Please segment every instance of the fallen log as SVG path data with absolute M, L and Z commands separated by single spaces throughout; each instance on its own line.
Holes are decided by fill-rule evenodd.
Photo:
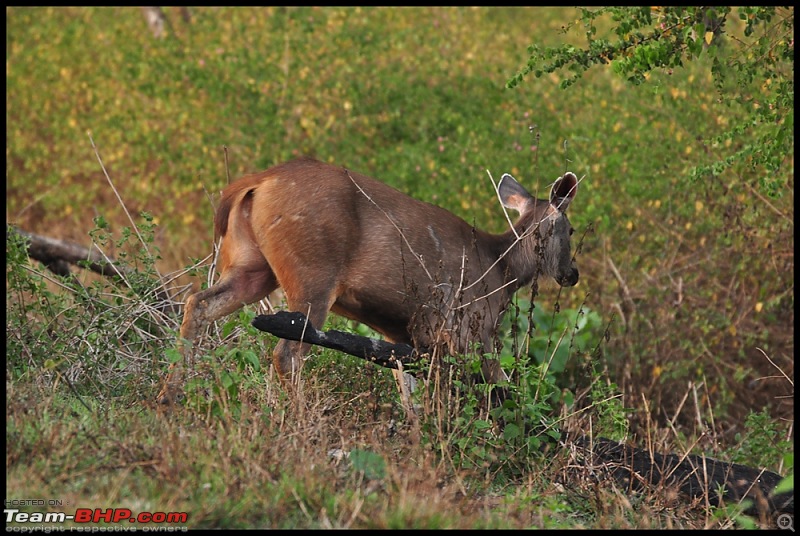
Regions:
M 412 346 L 405 344 L 396 344 L 377 339 L 370 338 L 336 330 L 322 331 L 315 328 L 302 313 L 296 312 L 281 311 L 270 315 L 257 315 L 251 325 L 262 331 L 268 332 L 278 337 L 285 339 L 304 342 L 343 352 L 369 361 L 386 368 L 397 369 L 399 363 L 405 366 L 418 361 L 420 356 Z
M 725 504 L 740 503 L 746 499 L 752 500 L 744 512 L 750 515 L 787 513 L 793 515 L 793 492 L 775 493 L 776 487 L 783 477 L 773 472 L 692 454 L 682 456 L 675 454 L 661 454 L 600 437 L 592 440 L 585 436 L 580 436 L 571 441 L 581 452 L 586 465 L 596 470 L 608 473 L 621 485 L 630 491 L 640 491 L 662 487 L 676 488 L 691 499 L 708 497 L 709 505 L 717 507 Z
M 628 489 L 634 491 L 661 486 L 677 487 L 683 495 L 694 498 L 707 496 L 712 507 L 726 503 L 738 503 L 746 499 L 753 500 L 745 512 L 752 515 L 763 513 L 770 515 L 794 514 L 793 491 L 776 494 L 774 489 L 783 478 L 776 473 L 692 454 L 686 455 L 652 453 L 644 449 L 627 445 L 603 437 L 591 440 L 583 435 L 570 442 L 581 451 L 585 463 L 596 469 L 601 468 Z M 312 325 L 302 313 L 282 311 L 271 315 L 259 315 L 251 322 L 254 327 L 282 338 L 326 347 L 358 357 L 388 368 L 397 368 L 397 361 L 404 364 L 418 362 L 419 354 L 412 346 L 404 344 L 394 344 L 379 340 L 334 330 L 323 332 Z
M 70 265 L 82 267 L 118 282 L 123 281 L 135 272 L 118 263 L 115 259 L 104 254 L 93 244 L 88 248 L 80 244 L 49 237 L 23 230 L 11 224 L 7 224 L 7 241 L 13 233 L 24 237 L 28 241 L 27 252 L 29 257 L 42 263 L 51 271 L 56 274 L 65 277 L 70 278 L 75 285 L 82 286 L 80 282 L 70 270 Z M 154 290 L 153 296 L 156 309 L 160 311 L 176 315 L 179 311 L 178 305 L 163 284 Z
M 113 276 L 118 277 L 125 274 L 124 270 L 116 265 L 116 261 L 103 255 L 96 247 L 91 249 L 77 243 L 60 240 L 26 231 L 7 223 L 7 240 L 11 233 L 16 233 L 29 240 L 28 255 L 32 258 L 41 262 L 52 271 L 59 275 L 66 276 L 70 275 L 69 264 L 78 265 L 86 260 L 85 267 L 94 272 L 104 276 Z

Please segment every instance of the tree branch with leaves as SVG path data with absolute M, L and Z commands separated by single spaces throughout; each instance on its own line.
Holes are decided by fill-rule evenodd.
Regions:
M 528 63 L 505 84 L 511 90 L 531 74 L 538 78 L 551 73 L 563 74 L 559 87 L 566 89 L 579 81 L 584 73 L 596 65 L 610 66 L 613 72 L 634 85 L 646 84 L 652 71 L 659 70 L 669 73 L 706 54 L 711 58 L 711 71 L 720 103 L 743 110 L 742 118 L 724 132 L 706 141 L 709 145 L 718 146 L 729 141 L 736 142 L 734 150 L 726 156 L 694 167 L 689 173 L 692 180 L 718 175 L 735 164 L 743 164 L 753 172 L 761 191 L 773 197 L 780 195 L 782 181 L 780 172 L 793 162 L 794 137 L 793 132 L 794 98 L 793 62 L 794 56 L 794 7 L 639 7 L 581 8 L 579 21 L 564 26 L 565 34 L 581 23 L 587 40 L 585 48 L 569 44 L 552 47 L 528 46 Z M 611 32 L 606 38 L 599 35 L 597 21 L 611 19 Z M 741 23 L 736 31 L 730 31 L 729 19 L 736 15 Z

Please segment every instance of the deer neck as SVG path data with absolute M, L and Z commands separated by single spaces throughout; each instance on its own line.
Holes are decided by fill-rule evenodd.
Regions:
M 515 290 L 529 284 L 540 270 L 541 259 L 537 247 L 539 240 L 538 220 L 530 214 L 521 218 L 514 224 L 513 229 L 499 235 L 495 235 L 497 246 L 497 254 L 501 259 L 505 273 L 506 282 L 515 281 L 510 286 Z

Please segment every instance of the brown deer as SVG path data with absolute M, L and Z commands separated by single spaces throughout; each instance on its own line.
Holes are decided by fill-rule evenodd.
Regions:
M 330 311 L 370 326 L 391 342 L 403 342 L 422 349 L 443 341 L 452 353 L 473 351 L 476 342 L 485 353 L 490 351 L 497 326 L 514 293 L 542 274 L 553 278 L 561 286 L 574 286 L 580 277 L 569 246 L 572 229 L 565 212 L 577 191 L 578 178 L 570 171 L 555 181 L 548 200 L 535 199 L 512 177 L 505 173 L 496 188 L 503 206 L 521 214 L 508 231 L 496 235 L 481 231 L 445 209 L 412 198 L 375 179 L 309 158 L 300 158 L 236 180 L 224 189 L 215 217 L 215 236 L 222 239 L 218 263 L 221 276 L 216 285 L 188 297 L 180 332 L 182 353 L 187 359 L 192 341 L 207 324 L 261 299 L 282 286 L 289 310 L 303 312 L 314 326 L 321 328 Z M 310 345 L 281 339 L 273 352 L 274 366 L 285 387 L 291 387 Z M 157 400 L 169 405 L 182 390 L 182 362 L 173 364 Z M 486 380 L 496 382 L 506 377 L 496 360 L 487 360 L 482 368 Z

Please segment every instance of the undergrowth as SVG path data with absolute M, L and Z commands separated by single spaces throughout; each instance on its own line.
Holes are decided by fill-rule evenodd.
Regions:
M 249 324 L 258 310 L 249 306 L 210 329 L 200 341 L 182 413 L 165 419 L 151 401 L 170 359 L 180 358 L 174 349 L 179 302 L 171 301 L 184 290 L 163 284 L 172 277 L 154 270 L 151 217 L 144 213 L 135 229 L 124 229 L 116 240 L 101 218 L 91 235 L 101 250 L 113 242 L 117 253 L 114 265 L 122 277 L 96 278 L 87 285 L 74 276 L 56 276 L 28 260 L 26 240 L 12 231 L 7 239 L 8 378 L 12 400 L 33 406 L 40 418 L 29 422 L 13 403 L 8 410 L 7 435 L 12 468 L 47 451 L 49 463 L 32 466 L 41 479 L 56 470 L 61 487 L 20 485 L 18 469 L 11 469 L 11 485 L 18 493 L 65 497 L 81 496 L 84 485 L 97 490 L 92 503 L 123 505 L 163 504 L 168 494 L 193 487 L 194 491 L 166 502 L 169 507 L 190 512 L 190 526 L 199 527 L 491 527 L 584 525 L 642 527 L 644 519 L 632 513 L 609 522 L 595 507 L 553 490 L 548 480 L 558 474 L 570 421 L 592 421 L 592 433 L 624 441 L 628 433 L 626 414 L 618 387 L 597 367 L 588 372 L 588 392 L 563 383 L 568 362 L 599 353 L 603 329 L 595 312 L 584 309 L 542 314 L 543 306 L 519 297 L 507 321 L 517 326 L 498 347 L 511 380 L 509 385 L 493 386 L 473 381 L 483 355 L 432 358 L 424 374 L 437 381 L 424 382 L 415 395 L 418 420 L 406 418 L 389 372 L 329 350 L 311 355 L 299 401 L 289 399 L 264 359 L 274 342 Z M 790 447 L 759 415 L 752 415 L 733 460 L 774 464 Z M 243 485 L 243 478 L 255 479 L 273 493 L 263 514 L 253 514 L 252 484 Z M 437 488 L 438 500 L 453 503 L 443 511 L 410 508 L 411 496 L 430 493 Z M 549 510 L 504 520 L 497 512 L 507 508 L 528 510 L 541 500 Z M 710 511 L 703 521 L 723 524 L 740 514 Z M 491 388 L 504 387 L 510 395 L 497 407 L 491 403 Z M 226 509 L 194 506 L 200 496 L 204 505 L 219 502 L 245 517 L 232 516 Z M 470 515 L 454 515 L 452 508 L 477 509 Z M 69 414 L 67 421 L 53 420 L 51 414 Z M 691 526 L 696 522 L 682 517 L 678 525 Z M 627 502 L 620 493 L 605 500 Z M 268 443 L 273 459 L 261 450 Z M 319 486 L 334 498 L 325 500 Z M 479 504 L 493 504 L 482 512 Z

